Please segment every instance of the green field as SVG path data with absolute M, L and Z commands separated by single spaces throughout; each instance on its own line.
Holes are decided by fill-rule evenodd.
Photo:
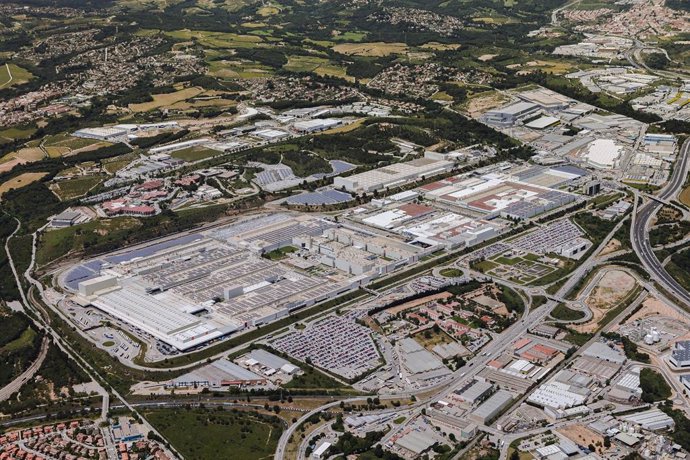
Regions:
M 194 147 L 172 152 L 170 156 L 189 162 L 209 158 L 221 154 L 218 151 L 201 147 Z
M 139 221 L 131 216 L 105 220 L 95 220 L 81 225 L 48 231 L 43 233 L 40 239 L 36 257 L 38 265 L 43 265 L 58 258 L 73 250 L 80 250 L 86 245 L 94 244 L 99 241 L 110 238 L 120 240 L 140 225 Z
M 0 66 L 0 89 L 25 84 L 34 77 L 29 71 L 11 63 L 6 63 L 1 65 Z
M 341 389 L 346 387 L 329 376 L 309 366 L 300 365 L 304 371 L 304 375 L 295 376 L 289 383 L 285 385 L 285 388 L 299 389 Z
M 153 410 L 145 412 L 146 419 L 153 424 L 170 443 L 177 450 L 187 459 L 238 459 L 247 460 L 272 458 L 283 429 L 282 422 L 276 417 L 245 411 L 214 411 L 199 409 L 188 410 L 182 409 L 173 410 Z
M 556 319 L 564 321 L 572 321 L 581 319 L 585 317 L 585 312 L 571 309 L 564 304 L 560 303 L 551 311 L 551 316 Z
M 22 348 L 27 347 L 31 345 L 35 339 L 37 335 L 36 331 L 33 328 L 29 327 L 23 331 L 20 337 L 9 343 L 0 349 L 1 353 L 6 353 L 16 351 Z
M 59 196 L 62 202 L 84 196 L 86 193 L 101 182 L 103 178 L 99 176 L 84 176 L 78 178 L 57 182 L 54 192 Z

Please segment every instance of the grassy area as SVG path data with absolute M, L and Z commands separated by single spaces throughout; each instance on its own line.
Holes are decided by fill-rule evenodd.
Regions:
M 296 376 L 287 384 L 283 387 L 290 389 L 340 389 L 347 387 L 331 377 L 317 370 L 310 366 L 299 365 L 304 370 L 304 374 Z
M 84 196 L 87 193 L 93 188 L 99 184 L 100 184 L 103 178 L 99 176 L 83 176 L 78 178 L 61 181 L 55 184 L 54 191 L 57 194 L 61 201 L 65 201 Z
M 690 185 L 683 189 L 679 195 L 679 199 L 681 203 L 687 206 L 690 206 Z
M 43 265 L 64 255 L 73 250 L 80 250 L 87 246 L 110 236 L 119 241 L 121 233 L 130 231 L 139 226 L 140 222 L 136 218 L 130 217 L 123 217 L 109 220 L 97 220 L 76 226 L 52 230 L 42 234 L 37 252 L 37 264 Z
M 139 157 L 136 153 L 132 152 L 132 153 L 127 154 L 111 158 L 102 162 L 102 165 L 106 172 L 110 174 L 114 174 L 118 171 L 126 166 Z
M 28 127 L 14 127 L 6 129 L 0 130 L 0 144 L 3 144 L 2 140 L 12 141 L 12 140 L 28 138 L 34 133 L 36 132 L 36 128 L 32 126 Z
M 218 151 L 201 147 L 193 147 L 185 149 L 170 153 L 172 157 L 180 159 L 184 161 L 190 162 L 204 159 L 212 157 L 221 153 Z
M 0 199 L 3 194 L 10 190 L 20 188 L 30 184 L 39 180 L 47 175 L 49 173 L 41 172 L 34 173 L 24 173 L 14 177 L 5 182 L 0 185 Z
M 592 335 L 587 333 L 582 333 L 569 329 L 568 328 L 568 332 L 564 338 L 564 340 L 573 344 L 580 347 L 587 343 L 591 339 Z
M 33 328 L 29 327 L 23 331 L 19 338 L 16 339 L 2 347 L 0 350 L 3 354 L 19 350 L 19 349 L 27 347 L 31 345 L 37 336 L 37 332 Z
M 387 56 L 393 54 L 401 54 L 407 51 L 407 45 L 401 43 L 369 42 L 371 43 L 344 43 L 333 46 L 333 50 L 338 53 L 349 55 L 377 57 Z
M 329 75 L 343 78 L 346 77 L 346 73 L 345 69 L 324 58 L 313 56 L 294 55 L 296 56 L 289 56 L 288 62 L 282 68 L 286 70 L 296 72 L 313 72 L 319 75 Z
M 153 410 L 143 413 L 147 420 L 153 424 L 177 451 L 189 460 L 217 458 L 260 459 L 272 457 L 283 429 L 282 423 L 278 417 L 265 415 L 254 412 L 234 410 L 230 411 L 214 411 L 199 409 L 188 410 L 182 409 L 172 410 Z
M 417 334 L 413 337 L 420 345 L 429 350 L 430 350 L 435 346 L 441 344 L 447 344 L 456 342 L 442 330 L 433 328 L 429 328 L 424 331 Z
M 267 253 L 262 256 L 271 260 L 279 260 L 285 258 L 288 254 L 296 252 L 297 248 L 290 246 L 285 246 L 287 247 L 280 248 Z
M 203 92 L 203 88 L 193 87 L 180 90 L 175 92 L 162 94 L 156 94 L 152 95 L 153 101 L 136 104 L 130 104 L 129 107 L 133 112 L 145 112 L 164 107 L 189 99 L 198 95 Z
M 29 71 L 11 63 L 5 63 L 4 65 L 0 65 L 0 89 L 25 84 L 34 77 Z
M 560 303 L 551 311 L 551 316 L 556 319 L 564 321 L 572 321 L 581 319 L 585 317 L 585 312 L 571 309 L 564 304 Z
M 462 276 L 463 272 L 461 270 L 454 268 L 445 268 L 439 271 L 440 275 L 446 277 L 450 277 L 450 278 Z
M 111 347 L 115 345 L 115 342 L 111 341 L 106 341 L 102 343 L 102 347 L 103 346 L 107 348 Z

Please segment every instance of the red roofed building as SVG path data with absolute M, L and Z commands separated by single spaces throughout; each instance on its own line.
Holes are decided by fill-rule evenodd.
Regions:
M 160 188 L 164 185 L 164 181 L 159 179 L 155 179 L 157 180 L 153 180 L 145 182 L 135 187 L 135 190 L 148 191 L 150 191 L 155 190 Z

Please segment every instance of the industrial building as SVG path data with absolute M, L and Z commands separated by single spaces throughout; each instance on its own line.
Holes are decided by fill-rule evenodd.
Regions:
M 212 139 L 206 138 L 202 138 L 198 139 L 194 139 L 186 141 L 178 142 L 152 148 L 148 152 L 153 155 L 161 153 L 169 153 L 193 147 L 201 146 L 212 142 Z
M 483 425 L 489 422 L 500 414 L 504 409 L 510 405 L 514 397 L 513 393 L 501 389 L 497 391 L 470 414 L 469 418 L 472 422 Z
M 313 133 L 323 131 L 333 128 L 342 124 L 343 120 L 341 119 L 327 118 L 325 119 L 315 119 L 295 122 L 292 126 L 296 131 L 300 133 L 305 134 Z
M 127 322 L 158 339 L 180 350 L 186 350 L 248 327 L 254 327 L 287 315 L 290 311 L 330 299 L 356 288 L 379 275 L 416 260 L 426 253 L 424 249 L 387 238 L 358 233 L 310 216 L 294 216 L 287 214 L 272 214 L 247 219 L 200 234 L 191 235 L 122 254 L 108 256 L 73 267 L 62 276 L 62 283 L 80 305 L 92 305 L 111 315 Z M 304 257 L 291 258 L 278 262 L 262 257 L 265 253 L 308 239 L 311 235 L 318 236 L 343 247 L 331 260 L 333 264 L 321 264 L 326 254 L 303 252 Z
M 456 396 L 453 398 L 471 407 L 475 406 L 489 397 L 494 388 L 492 384 L 488 382 L 476 380 L 475 379 L 460 389 L 455 391 Z
M 86 221 L 88 217 L 79 212 L 67 209 L 61 213 L 56 215 L 50 219 L 50 226 L 54 228 L 63 228 L 72 226 Z
M 511 179 L 509 174 L 492 173 L 476 177 L 458 177 L 446 179 L 419 187 L 426 199 L 455 207 L 459 210 L 487 219 L 498 217 L 504 217 L 521 220 L 530 218 L 576 201 L 578 197 L 573 194 L 523 182 Z M 562 177 L 560 181 L 566 180 Z
M 674 428 L 675 424 L 674 420 L 669 416 L 657 408 L 654 408 L 649 410 L 620 417 L 622 421 L 638 426 L 642 429 L 652 431 L 665 430 Z
M 519 120 L 535 114 L 540 110 L 539 106 L 533 103 L 527 102 L 517 102 L 501 108 L 490 110 L 484 114 L 482 118 L 486 123 L 505 126 L 513 125 Z
M 671 363 L 678 367 L 685 367 L 690 366 L 690 341 L 677 341 L 674 345 L 669 360 Z
M 204 388 L 219 389 L 225 387 L 229 387 L 262 386 L 268 383 L 266 378 L 254 373 L 235 364 L 225 359 L 220 359 L 210 364 L 173 379 L 165 385 L 169 388 Z
M 585 349 L 582 354 L 585 356 L 622 365 L 626 362 L 627 359 L 620 349 L 611 347 L 603 342 L 595 342 Z
M 424 158 L 420 158 L 408 162 L 396 163 L 384 167 L 361 173 L 345 177 L 339 176 L 334 179 L 334 188 L 343 188 L 349 192 L 362 193 L 369 193 L 378 190 L 383 190 L 388 188 L 399 187 L 423 178 L 427 178 L 450 171 L 454 168 L 454 163 L 449 161 L 441 160 L 432 160 Z

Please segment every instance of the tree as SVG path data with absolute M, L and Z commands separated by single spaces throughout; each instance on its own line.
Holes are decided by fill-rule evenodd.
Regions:
M 520 456 L 517 450 L 513 450 L 513 451 L 510 457 L 510 460 L 520 460 Z

